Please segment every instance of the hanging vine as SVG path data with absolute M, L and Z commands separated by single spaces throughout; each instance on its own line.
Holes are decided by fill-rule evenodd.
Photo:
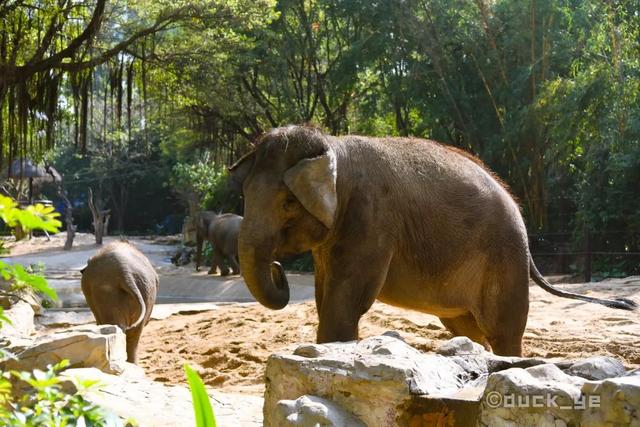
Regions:
M 9 6 L 0 3 L 0 126 L 0 170 L 18 157 L 30 157 L 38 160 L 55 145 L 56 125 L 59 121 L 59 97 L 64 89 L 69 91 L 73 118 L 73 141 L 78 152 L 86 153 L 88 149 L 94 71 L 104 63 L 113 64 L 110 86 L 115 107 L 111 110 L 116 130 L 122 130 L 124 83 L 126 78 L 127 130 L 131 140 L 131 111 L 133 99 L 134 60 L 124 51 L 134 48 L 139 41 L 167 28 L 170 24 L 194 15 L 194 6 L 185 4 L 173 10 L 163 11 L 150 24 L 141 26 L 131 34 L 110 44 L 103 41 L 100 49 L 96 48 L 96 37 L 115 15 L 104 0 L 75 1 L 71 0 L 25 0 Z M 103 133 L 106 140 L 106 127 Z

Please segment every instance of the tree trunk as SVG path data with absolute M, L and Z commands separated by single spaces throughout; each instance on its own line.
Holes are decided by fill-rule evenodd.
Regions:
M 103 235 L 107 234 L 108 230 L 108 226 L 110 215 L 110 210 L 102 210 L 97 208 L 93 201 L 93 193 L 91 188 L 89 188 L 89 197 L 88 199 L 89 207 L 92 213 L 94 229 L 96 244 L 102 245 Z
M 62 200 L 65 205 L 65 214 L 66 230 L 67 236 L 64 247 L 64 250 L 71 250 L 75 236 L 76 227 L 73 223 L 73 208 L 71 203 L 68 198 L 68 195 L 61 180 L 56 179 L 53 172 L 47 164 L 46 169 L 47 173 L 50 174 L 57 188 L 57 194 Z

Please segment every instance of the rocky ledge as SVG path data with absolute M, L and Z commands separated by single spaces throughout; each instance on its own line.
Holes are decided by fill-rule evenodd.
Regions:
M 439 348 L 436 354 L 424 354 L 405 343 L 395 332 L 357 342 L 301 345 L 291 354 L 273 354 L 267 363 L 264 414 L 264 426 L 406 426 L 410 427 L 437 426 L 640 426 L 640 372 L 627 372 L 618 360 L 610 358 L 598 357 L 572 362 L 555 362 L 539 359 L 496 356 L 464 337 L 456 337 Z

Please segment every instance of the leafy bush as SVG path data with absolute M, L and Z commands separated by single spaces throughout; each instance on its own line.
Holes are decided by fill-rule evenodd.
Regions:
M 28 233 L 33 230 L 42 230 L 54 233 L 58 231 L 62 224 L 58 218 L 60 214 L 56 212 L 53 207 L 40 204 L 30 205 L 21 210 L 16 201 L 10 197 L 0 195 L 0 218 L 6 226 L 12 229 L 13 234 L 17 237 Z M 0 251 L 4 251 L 4 247 L 0 247 Z
M 47 367 L 47 371 L 35 370 L 31 373 L 13 371 L 0 377 L 0 426 L 25 427 L 48 426 L 90 426 L 119 427 L 124 425 L 116 415 L 86 400 L 82 395 L 97 385 L 98 381 L 88 380 L 70 379 L 76 391 L 72 393 L 68 393 L 63 390 L 63 379 L 57 374 L 69 365 L 69 361 L 65 360 L 55 365 Z M 25 393 L 18 399 L 13 400 L 9 375 L 14 377 L 29 387 L 29 392 Z
M 8 227 L 19 227 L 26 232 L 33 230 L 44 230 L 56 233 L 61 225 L 58 219 L 59 215 L 52 207 L 48 207 L 38 204 L 21 209 L 13 198 L 0 195 L 0 218 Z M 0 296 L 16 296 L 21 290 L 32 289 L 45 295 L 52 300 L 57 300 L 57 294 L 48 284 L 45 278 L 40 275 L 32 273 L 19 264 L 10 264 L 0 259 L 0 276 L 11 285 L 8 290 L 0 290 Z M 0 329 L 4 322 L 0 321 Z
M 177 163 L 173 168 L 170 183 L 174 191 L 180 195 L 187 202 L 194 200 L 197 202 L 199 208 L 203 209 L 228 212 L 229 211 L 235 211 L 239 204 L 239 195 L 231 191 L 227 186 L 228 175 L 226 171 L 216 167 L 215 163 L 209 162 L 206 158 L 193 163 Z
M 313 258 L 310 251 L 287 259 L 282 262 L 283 267 L 287 270 L 303 272 L 314 272 L 314 267 Z

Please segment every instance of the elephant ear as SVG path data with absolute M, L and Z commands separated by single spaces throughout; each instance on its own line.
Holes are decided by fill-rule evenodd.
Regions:
M 229 167 L 230 177 L 228 184 L 232 191 L 238 192 L 242 192 L 242 187 L 244 182 L 246 178 L 249 174 L 253 167 L 255 160 L 255 151 L 252 151 L 239 159 L 236 163 Z
M 336 154 L 332 149 L 328 149 L 324 154 L 317 157 L 302 160 L 285 172 L 284 177 L 284 182 L 307 211 L 320 221 L 328 228 L 332 228 L 337 207 L 337 194 L 336 190 L 337 168 Z

